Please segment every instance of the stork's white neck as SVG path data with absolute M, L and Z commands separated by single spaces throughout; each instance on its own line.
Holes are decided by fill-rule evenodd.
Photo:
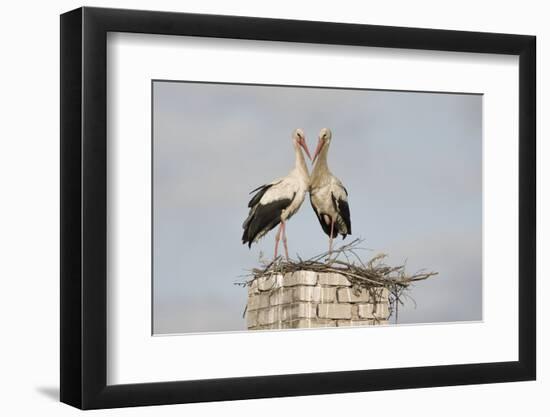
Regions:
M 316 159 L 312 173 L 312 178 L 324 175 L 330 172 L 328 166 L 327 157 L 330 144 L 326 143 L 321 149 Z
M 295 158 L 295 169 L 304 177 L 309 178 L 309 173 L 305 159 L 301 148 L 299 144 L 295 141 L 294 140 Z

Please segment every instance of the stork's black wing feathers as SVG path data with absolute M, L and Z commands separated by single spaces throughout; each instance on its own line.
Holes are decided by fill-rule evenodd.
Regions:
M 257 204 L 258 204 L 261 199 L 267 190 L 273 185 L 269 184 L 266 184 L 268 185 L 263 185 L 259 187 L 252 191 L 250 192 L 253 193 L 257 191 L 257 192 L 251 199 L 248 204 L 248 207 L 251 208 Z
M 256 193 L 248 203 L 248 207 L 251 208 L 260 202 L 261 199 L 267 190 L 273 186 L 278 184 L 282 181 L 279 181 L 268 184 L 265 184 L 251 191 L 250 194 L 255 193 L 256 191 Z
M 323 214 L 319 213 L 315 207 L 311 198 L 311 195 L 310 198 L 310 202 L 313 209 L 315 213 L 324 232 L 330 237 L 330 225 L 327 225 L 324 220 L 323 218 Z
M 292 199 L 286 199 L 276 200 L 266 204 L 261 204 L 253 205 L 248 217 L 243 224 L 243 228 L 242 243 L 250 246 L 257 238 L 261 237 L 277 226 L 281 220 L 281 212 L 290 205 L 294 198 L 295 194 Z
M 339 200 L 340 214 L 347 228 L 347 234 L 351 235 L 352 233 L 351 224 L 350 211 L 348 203 L 346 200 Z M 342 236 L 345 238 L 346 234 Z
M 336 199 L 333 193 L 331 195 L 334 208 L 339 214 L 342 219 L 343 220 L 347 230 L 345 232 L 341 230 L 338 225 L 338 232 L 343 236 L 343 240 L 349 233 L 351 236 L 351 223 L 349 206 L 347 201 L 343 199 Z

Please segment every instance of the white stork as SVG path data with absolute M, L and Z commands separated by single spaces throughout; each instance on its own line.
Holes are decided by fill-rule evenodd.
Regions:
M 331 173 L 328 167 L 327 160 L 327 155 L 332 137 L 332 133 L 329 128 L 324 128 L 320 131 L 318 144 L 313 158 L 314 166 L 311 177 L 310 186 L 310 201 L 323 230 L 329 237 L 329 253 L 332 252 L 332 243 L 334 238 L 341 234 L 343 238 L 351 234 L 351 225 L 350 212 L 347 197 L 348 193 L 342 182 Z
M 293 144 L 295 152 L 295 166 L 288 175 L 256 188 L 251 193 L 255 193 L 248 205 L 250 209 L 249 214 L 243 225 L 242 243 L 250 247 L 252 243 L 256 242 L 279 224 L 280 225 L 275 237 L 275 259 L 277 257 L 279 242 L 282 237 L 286 258 L 289 259 L 286 234 L 286 221 L 297 212 L 303 202 L 309 187 L 309 174 L 301 147 L 305 152 L 311 161 L 311 157 L 305 139 L 305 135 L 302 129 L 295 129 L 292 135 Z

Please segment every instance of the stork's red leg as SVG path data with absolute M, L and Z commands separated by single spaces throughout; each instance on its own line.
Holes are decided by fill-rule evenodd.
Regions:
M 278 247 L 281 235 L 282 227 L 283 227 L 283 223 L 281 223 L 281 225 L 279 227 L 275 237 L 275 244 L 274 259 L 276 259 L 278 254 Z
M 287 243 L 286 232 L 286 226 L 284 222 L 282 220 L 281 224 L 282 228 L 282 232 L 283 236 L 282 236 L 286 259 L 288 261 L 289 259 Z

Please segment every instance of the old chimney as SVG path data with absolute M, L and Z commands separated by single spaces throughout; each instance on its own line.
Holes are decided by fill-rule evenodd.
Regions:
M 389 323 L 389 292 L 386 288 L 378 287 L 367 289 L 354 288 L 351 283 L 344 275 L 336 273 L 320 273 L 309 271 L 299 271 L 283 274 L 273 274 L 256 278 L 249 283 L 246 316 L 248 330 L 284 329 L 381 325 Z

